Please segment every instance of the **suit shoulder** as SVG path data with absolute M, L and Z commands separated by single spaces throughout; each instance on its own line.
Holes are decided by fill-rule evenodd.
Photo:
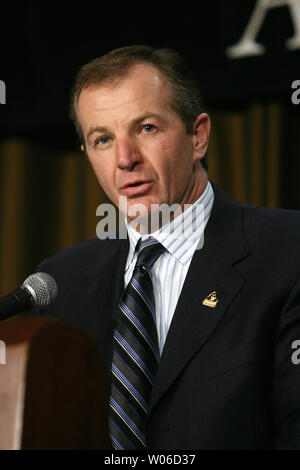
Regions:
M 36 270 L 54 270 L 52 269 L 66 270 L 72 273 L 72 269 L 78 270 L 79 268 L 83 268 L 92 264 L 96 257 L 101 257 L 102 253 L 106 253 L 110 246 L 117 241 L 109 239 L 101 240 L 95 237 L 94 238 L 67 248 L 60 252 L 42 261 Z
M 296 210 L 275 208 L 270 208 L 253 205 L 237 201 L 229 194 L 213 183 L 213 187 L 215 194 L 215 200 L 220 214 L 231 217 L 233 213 L 238 214 L 238 219 L 242 213 L 242 222 L 246 236 L 253 240 L 263 243 L 264 241 L 288 240 L 293 240 L 299 244 L 300 222 L 300 211 Z M 239 212 L 233 212 L 232 210 L 237 211 Z
M 271 266 L 280 273 L 283 270 L 291 273 L 296 272 L 298 277 L 300 270 L 300 247 L 299 243 L 300 235 L 300 211 L 284 209 L 275 209 L 251 206 L 243 206 L 244 218 L 244 229 L 247 240 L 253 254 L 266 263 L 266 265 Z
M 242 204 L 243 213 L 246 226 L 250 229 L 251 228 L 257 232 L 260 230 L 260 235 L 269 233 L 275 237 L 291 237 L 293 240 L 294 236 L 299 242 L 300 224 L 300 211 L 287 209 L 269 208 Z

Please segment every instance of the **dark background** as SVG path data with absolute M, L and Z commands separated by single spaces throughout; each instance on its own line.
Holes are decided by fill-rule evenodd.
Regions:
M 128 3 L 107 5 L 96 2 L 84 4 L 45 2 L 23 2 L 17 8 L 6 5 L 1 20 L 1 79 L 8 83 L 7 110 L 1 112 L 1 129 L 13 131 L 68 124 L 69 92 L 76 72 L 81 65 L 114 48 L 139 43 L 171 47 L 182 53 L 193 69 L 200 83 L 207 103 L 214 106 L 240 105 L 254 99 L 290 98 L 291 81 L 296 80 L 300 62 L 300 50 L 288 51 L 284 42 L 295 34 L 289 8 L 283 6 L 269 10 L 256 39 L 266 47 L 266 53 L 260 56 L 231 60 L 225 54 L 226 48 L 236 43 L 245 29 L 257 0 L 198 1 L 197 8 L 191 3 L 173 5 L 160 2 L 142 3 L 132 6 Z
M 82 2 L 23 2 L 19 5 L 1 5 L 0 57 L 0 79 L 6 82 L 6 104 L 0 106 L 0 288 L 2 294 L 11 289 L 33 270 L 40 260 L 70 245 L 94 236 L 97 220 L 95 213 L 97 205 L 107 200 L 79 149 L 79 142 L 69 118 L 69 96 L 74 77 L 80 66 L 114 48 L 136 44 L 147 44 L 174 48 L 183 55 L 192 68 L 200 83 L 213 127 L 209 152 L 209 177 L 240 200 L 250 203 L 298 210 L 300 206 L 299 178 L 300 174 L 299 106 L 291 104 L 292 82 L 300 78 L 300 49 L 289 51 L 284 42 L 295 34 L 288 7 L 278 7 L 269 11 L 256 39 L 267 48 L 264 55 L 230 60 L 224 51 L 239 40 L 249 20 L 256 0 L 207 1 L 174 3 L 158 2 L 120 3 Z

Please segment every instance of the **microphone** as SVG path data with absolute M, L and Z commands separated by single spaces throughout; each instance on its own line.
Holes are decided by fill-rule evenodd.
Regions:
M 32 307 L 47 307 L 56 297 L 58 290 L 56 282 L 53 277 L 46 273 L 41 272 L 32 274 L 25 280 L 21 286 L 1 299 L 0 300 L 0 321 L 22 312 Z

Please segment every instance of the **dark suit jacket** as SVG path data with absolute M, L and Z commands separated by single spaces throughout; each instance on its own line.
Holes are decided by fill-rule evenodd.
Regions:
M 300 448 L 300 366 L 292 362 L 292 343 L 300 338 L 300 214 L 296 211 L 260 208 L 238 203 L 214 184 L 215 202 L 210 219 L 205 230 L 204 247 L 194 254 L 170 328 L 160 362 L 151 399 L 151 410 L 147 424 L 147 441 L 149 449 L 219 449 Z M 118 303 L 124 288 L 124 271 L 128 249 L 128 240 L 100 240 L 96 238 L 65 251 L 42 262 L 38 270 L 50 273 L 58 283 L 59 293 L 51 308 L 43 312 L 88 331 L 97 343 L 109 370 L 111 365 L 113 332 Z M 203 305 L 203 299 L 216 290 L 219 301 L 215 308 Z

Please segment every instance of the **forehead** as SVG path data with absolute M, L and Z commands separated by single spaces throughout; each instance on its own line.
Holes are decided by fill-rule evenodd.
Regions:
M 82 90 L 78 102 L 78 119 L 87 118 L 87 113 L 95 111 L 99 112 L 119 111 L 121 112 L 134 106 L 143 107 L 156 106 L 167 106 L 169 99 L 169 84 L 165 76 L 157 69 L 153 65 L 141 63 L 131 67 L 125 77 L 110 84 L 106 84 L 95 86 Z

